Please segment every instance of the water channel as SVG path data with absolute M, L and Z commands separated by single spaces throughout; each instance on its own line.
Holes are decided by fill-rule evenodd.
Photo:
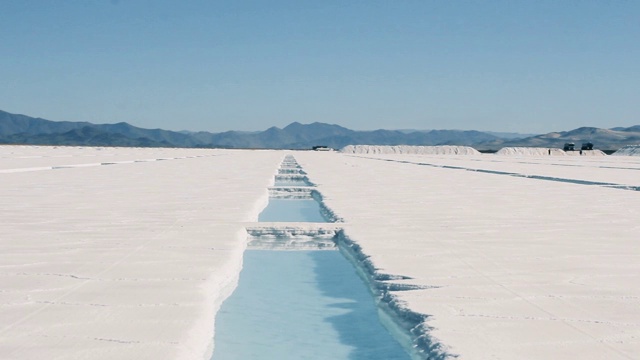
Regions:
M 259 216 L 259 222 L 328 222 L 321 213 L 320 209 L 320 205 L 315 199 L 281 199 L 271 198 L 268 205 Z
M 250 247 L 245 252 L 238 285 L 234 292 L 222 305 L 216 317 L 215 345 L 212 360 L 274 360 L 299 359 L 322 360 L 333 359 L 370 360 L 410 360 L 409 356 L 401 346 L 382 325 L 378 317 L 378 309 L 368 287 L 357 274 L 355 269 L 334 246 L 318 247 L 326 250 L 299 250 L 274 246 L 275 250 L 255 250 Z M 319 203 L 313 199 L 285 199 L 271 198 L 267 207 L 259 216 L 259 222 L 328 222 L 321 214 Z
M 216 318 L 216 333 L 213 360 L 298 359 L 406 360 L 410 359 L 401 346 L 391 336 L 379 321 L 376 306 L 368 289 L 339 251 L 300 251 L 246 250 L 239 285 L 229 299 L 224 302 Z

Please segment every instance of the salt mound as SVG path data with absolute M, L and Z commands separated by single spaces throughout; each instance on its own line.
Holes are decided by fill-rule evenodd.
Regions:
M 343 153 L 360 154 L 415 154 L 438 155 L 480 155 L 480 152 L 473 148 L 465 146 L 420 146 L 398 145 L 394 146 L 372 145 L 348 145 L 339 151 Z
M 564 156 L 568 154 L 564 151 L 557 148 L 548 148 L 526 147 L 505 147 L 496 152 L 496 155 L 507 155 L 514 156 L 512 155 L 535 156 L 547 156 L 551 155 L 558 156 Z
M 640 156 L 640 145 L 627 145 L 613 153 L 612 155 L 625 156 Z

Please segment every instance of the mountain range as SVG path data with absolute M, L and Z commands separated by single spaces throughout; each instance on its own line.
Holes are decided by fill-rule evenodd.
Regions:
M 563 148 L 564 143 L 575 143 L 579 149 L 581 143 L 590 142 L 594 144 L 595 148 L 603 150 L 616 150 L 626 145 L 631 145 L 640 144 L 640 125 L 629 127 L 617 127 L 610 129 L 605 129 L 593 127 L 581 127 L 570 131 L 556 132 L 533 136 L 521 139 L 500 139 L 473 145 L 479 150 L 494 149 L 498 149 L 504 147 L 538 147 Z
M 586 127 L 564 132 L 556 132 L 533 136 L 508 133 L 492 133 L 476 131 L 450 130 L 391 130 L 357 131 L 337 125 L 316 122 L 311 124 L 292 123 L 282 129 L 275 127 L 259 132 L 230 131 L 221 133 L 176 131 L 139 128 L 123 122 L 114 124 L 95 124 L 84 122 L 53 121 L 0 111 L 0 143 L 10 144 L 103 146 L 174 147 L 207 147 L 265 149 L 308 149 L 316 145 L 341 148 L 347 145 L 461 145 L 472 146 L 480 150 L 495 150 L 508 146 L 560 147 L 566 142 L 593 142 L 598 149 L 617 149 L 625 145 L 640 143 L 640 125 L 627 128 L 620 127 L 609 129 Z

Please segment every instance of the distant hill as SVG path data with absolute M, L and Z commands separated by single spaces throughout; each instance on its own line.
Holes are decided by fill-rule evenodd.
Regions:
M 117 133 L 113 133 L 102 131 L 91 126 L 80 127 L 63 133 L 51 133 L 30 135 L 16 134 L 0 138 L 0 143 L 39 145 L 53 145 L 64 146 L 68 145 L 81 146 L 108 146 L 131 147 L 169 147 L 173 145 L 165 141 L 159 142 L 143 137 L 133 138 Z
M 616 127 L 611 129 L 609 129 L 614 131 L 631 132 L 640 132 L 640 125 L 636 125 L 634 126 L 625 128 L 623 127 Z
M 292 123 L 283 128 L 272 127 L 264 131 L 253 132 L 233 131 L 218 133 L 182 131 L 178 132 L 159 129 L 147 129 L 136 127 L 124 122 L 113 124 L 94 124 L 86 122 L 58 122 L 0 111 L 0 143 L 13 144 L 108 146 L 185 147 L 258 148 L 287 149 L 308 149 L 316 145 L 322 145 L 334 148 L 341 148 L 348 145 L 457 145 L 472 146 L 481 150 L 490 149 L 495 150 L 509 146 L 561 147 L 566 142 L 592 141 L 598 149 L 617 149 L 625 145 L 640 143 L 640 125 L 627 128 L 604 129 L 585 127 L 565 132 L 559 132 L 527 137 L 521 134 L 455 130 L 430 130 L 426 131 L 394 130 L 356 131 L 338 125 L 315 122 L 311 124 Z
M 282 129 L 273 127 L 261 132 L 249 132 L 231 131 L 219 133 L 181 131 L 177 132 L 158 129 L 143 129 L 123 122 L 114 124 L 93 124 L 86 122 L 58 122 L 0 111 L 0 142 L 16 144 L 130 146 L 216 147 L 235 148 L 307 149 L 315 145 L 323 145 L 335 148 L 339 148 L 349 145 L 369 144 L 380 145 L 442 145 L 461 144 L 470 145 L 485 141 L 498 140 L 496 136 L 477 131 L 439 130 L 408 132 L 390 130 L 356 131 L 337 125 L 316 122 L 311 124 L 292 123 Z
M 5 136 L 21 134 L 27 135 L 46 134 L 60 133 L 88 126 L 92 126 L 93 124 L 86 122 L 68 122 L 64 121 L 58 122 L 51 121 L 39 118 L 35 118 L 23 115 L 8 113 L 0 110 L 0 136 Z
M 147 129 L 139 128 L 123 122 L 114 124 L 94 124 L 86 122 L 58 122 L 0 111 L 0 143 L 55 145 L 137 146 L 167 146 L 190 147 L 199 144 L 191 136 L 176 132 L 158 129 Z
M 528 134 L 508 132 L 500 132 L 486 131 L 482 131 L 482 133 L 492 135 L 498 138 L 505 139 L 520 139 L 538 135 L 539 134 Z M 406 129 L 398 129 L 397 131 L 408 134 L 408 133 L 417 132 L 427 133 L 434 130 L 426 130 Z
M 539 134 L 524 134 L 520 133 L 504 132 L 497 132 L 485 131 L 485 133 L 487 133 L 503 139 L 521 139 L 536 136 Z
M 593 143 L 595 148 L 606 150 L 615 150 L 627 145 L 640 144 L 640 125 L 624 128 L 620 127 L 611 129 L 604 129 L 592 127 L 583 127 L 569 131 L 559 132 L 553 132 L 546 134 L 538 135 L 522 139 L 509 140 L 501 139 L 480 143 L 475 145 L 479 150 L 490 149 L 498 149 L 504 147 L 545 147 L 562 148 L 565 142 L 572 142 L 579 146 L 582 142 L 589 142 Z

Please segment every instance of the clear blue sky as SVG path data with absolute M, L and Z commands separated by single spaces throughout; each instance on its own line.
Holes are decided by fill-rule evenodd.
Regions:
M 263 130 L 271 126 L 282 127 L 293 121 L 334 123 L 354 129 L 468 129 L 540 133 L 586 126 L 606 127 L 640 125 L 640 1 L 509 1 L 315 0 L 224 1 L 106 0 L 0 0 L 0 110 L 52 119 L 101 123 L 127 122 L 140 127 L 215 131 L 236 130 Z

